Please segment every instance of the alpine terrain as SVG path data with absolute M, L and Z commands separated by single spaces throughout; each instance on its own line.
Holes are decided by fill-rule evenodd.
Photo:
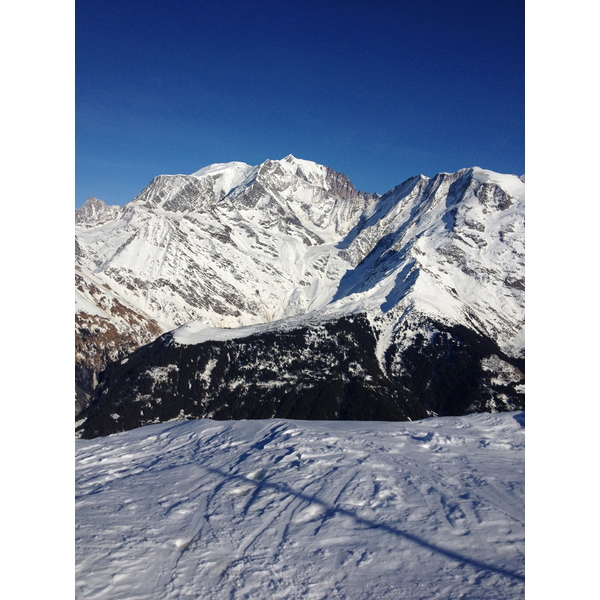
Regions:
M 523 410 L 524 404 L 524 179 L 474 167 L 433 177 L 415 176 L 381 196 L 357 191 L 346 176 L 329 168 L 290 156 L 253 166 L 238 162 L 210 165 L 190 175 L 160 175 L 125 207 L 110 207 L 92 197 L 76 213 L 76 408 L 78 437 L 91 438 L 175 419 L 211 418 L 218 419 L 415 420 L 430 416 Z

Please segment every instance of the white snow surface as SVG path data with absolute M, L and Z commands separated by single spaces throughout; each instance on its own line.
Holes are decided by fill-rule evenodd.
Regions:
M 233 161 L 225 163 L 217 163 L 204 167 L 190 175 L 198 177 L 207 175 L 220 174 L 232 170 L 245 171 L 251 170 L 253 167 L 245 163 L 238 161 Z
M 253 172 L 256 168 L 242 162 L 234 161 L 226 163 L 216 163 L 203 168 L 192 174 L 192 176 L 200 178 L 201 177 L 211 176 L 219 180 L 217 188 L 222 194 L 226 194 L 237 186 L 242 185 Z
M 350 422 L 273 420 L 263 421 L 214 421 L 209 419 L 158 424 L 102 438 L 76 441 L 76 598 L 113 600 L 182 599 L 367 599 L 512 600 L 524 597 L 524 412 L 437 418 L 416 422 Z
M 473 166 L 473 175 L 475 179 L 481 183 L 489 183 L 497 185 L 514 197 L 524 201 L 524 189 L 523 185 L 524 181 L 524 175 L 520 177 L 510 174 L 503 174 Z

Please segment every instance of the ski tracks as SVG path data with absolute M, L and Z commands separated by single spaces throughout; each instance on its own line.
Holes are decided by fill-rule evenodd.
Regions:
M 464 420 L 456 419 L 456 429 L 446 423 L 443 432 L 435 430 L 434 419 L 413 424 L 270 421 L 180 423 L 130 443 L 128 469 L 117 479 L 139 511 L 148 512 L 136 536 L 124 529 L 122 546 L 115 548 L 88 534 L 78 569 L 80 598 L 130 599 L 144 596 L 171 599 L 271 598 L 319 600 L 323 598 L 453 598 L 475 583 L 479 600 L 500 599 L 507 590 L 516 598 L 522 591 L 523 535 L 522 478 L 517 471 L 513 479 L 507 476 L 522 457 L 519 445 L 482 444 L 486 434 L 481 427 L 464 427 Z M 123 469 L 125 461 L 118 461 L 116 445 L 113 456 L 109 450 L 83 452 L 79 462 L 90 466 L 89 476 L 79 483 L 84 511 L 105 496 L 104 505 L 110 504 L 110 487 L 92 467 L 114 459 L 113 469 Z M 145 565 L 150 551 L 157 568 L 149 571 L 147 586 L 133 594 L 118 574 Z M 103 521 L 114 532 L 127 524 L 116 513 Z M 91 555 L 94 539 L 99 551 L 94 565 L 84 555 Z M 434 582 L 419 596 L 423 581 Z M 97 570 L 95 583 L 85 574 Z M 495 470 L 484 468 L 492 460 Z

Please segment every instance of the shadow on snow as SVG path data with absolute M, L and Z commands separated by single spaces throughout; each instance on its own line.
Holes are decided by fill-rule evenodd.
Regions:
M 233 481 L 243 481 L 248 484 L 254 484 L 256 487 L 244 511 L 246 513 L 249 507 L 259 494 L 262 488 L 270 488 L 282 494 L 295 497 L 308 502 L 321 506 L 326 509 L 327 517 L 336 514 L 350 517 L 358 524 L 366 526 L 371 529 L 380 530 L 410 541 L 422 547 L 459 563 L 469 565 L 478 570 L 492 572 L 516 580 L 524 581 L 524 575 L 503 568 L 488 564 L 434 544 L 416 535 L 409 533 L 398 528 L 384 523 L 380 523 L 360 516 L 350 510 L 339 507 L 323 501 L 316 497 L 296 491 L 288 485 L 281 483 L 271 483 L 265 479 L 257 480 L 249 479 L 241 475 L 230 474 L 216 468 L 204 467 L 207 471 Z

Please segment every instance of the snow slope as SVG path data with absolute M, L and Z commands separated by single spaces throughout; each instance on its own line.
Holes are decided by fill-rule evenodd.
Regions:
M 76 597 L 114 600 L 202 598 L 209 599 L 376 599 L 504 600 L 524 597 L 524 412 L 426 419 L 418 422 L 229 421 L 200 420 L 157 424 L 102 438 L 76 441 Z

